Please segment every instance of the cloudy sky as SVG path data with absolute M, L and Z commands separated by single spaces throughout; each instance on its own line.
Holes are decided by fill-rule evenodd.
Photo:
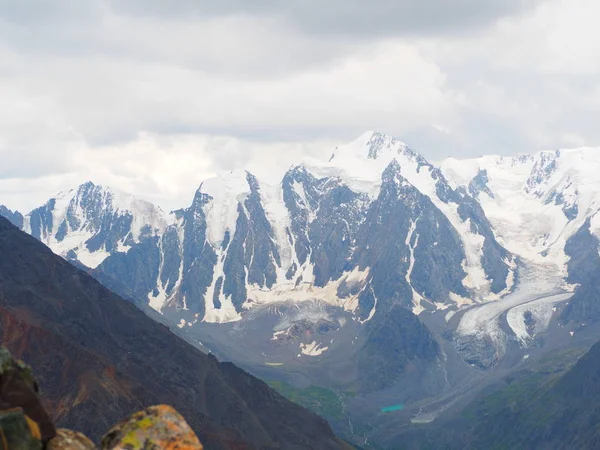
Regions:
M 563 147 L 600 145 L 600 27 L 600 3 L 596 0 L 223 0 L 0 0 L 0 203 L 27 211 L 57 192 L 89 179 L 139 194 L 168 209 L 187 205 L 201 180 L 223 170 L 245 167 L 266 178 L 306 155 L 326 158 L 337 143 L 351 140 L 370 128 L 401 138 L 430 159 L 477 156 L 488 153 L 511 154 Z

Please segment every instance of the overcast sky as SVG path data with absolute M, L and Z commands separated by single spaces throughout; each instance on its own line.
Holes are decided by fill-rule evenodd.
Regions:
M 600 26 L 600 2 L 593 0 L 205 0 L 0 0 L 0 203 L 26 212 L 56 193 L 89 179 L 118 187 L 159 203 L 165 210 L 187 205 L 201 180 L 224 169 L 247 168 L 267 178 L 306 155 L 326 158 L 337 143 L 348 141 L 371 129 L 394 135 L 434 161 L 450 156 L 472 157 L 490 153 L 511 154 L 563 147 L 600 146 Z

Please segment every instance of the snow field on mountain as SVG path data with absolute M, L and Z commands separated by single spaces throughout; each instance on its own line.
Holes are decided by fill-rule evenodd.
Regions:
M 280 265 L 275 261 L 272 262 L 276 266 L 278 283 L 286 279 L 286 274 L 292 264 L 300 265 L 297 258 L 294 247 L 288 236 L 288 230 L 291 225 L 290 213 L 286 207 L 283 198 L 283 191 L 281 185 L 273 186 L 261 182 L 260 187 L 260 193 L 263 207 L 266 215 L 272 227 L 274 240 L 280 256 Z
M 512 157 L 487 156 L 471 160 L 458 160 L 450 158 L 442 163 L 442 170 L 455 185 L 468 186 L 471 179 L 476 176 L 479 170 L 486 170 L 493 198 L 482 192 L 479 196 L 479 201 L 492 225 L 500 243 L 511 252 L 529 260 L 544 263 L 552 261 L 558 266 L 561 275 L 565 276 L 564 268 L 568 259 L 564 252 L 565 241 L 580 228 L 591 214 L 600 208 L 600 149 L 583 148 L 553 152 L 541 152 L 531 155 Z M 563 210 L 564 204 L 577 206 L 578 215 L 570 221 Z
M 467 161 L 451 159 L 444 161 L 442 168 L 447 177 L 456 185 L 468 186 L 470 181 L 481 170 L 485 170 L 493 197 L 484 192 L 480 192 L 479 201 L 492 225 L 499 242 L 510 251 L 520 257 L 519 283 L 515 291 L 498 302 L 475 307 L 467 311 L 461 319 L 456 332 L 465 335 L 490 336 L 499 346 L 506 337 L 498 325 L 500 316 L 505 312 L 507 323 L 514 334 L 524 345 L 531 337 L 532 325 L 534 334 L 544 331 L 548 326 L 555 304 L 566 300 L 571 296 L 574 286 L 566 285 L 568 255 L 564 251 L 567 240 L 583 226 L 586 220 L 592 216 L 591 227 L 595 231 L 593 211 L 598 211 L 600 195 L 600 152 L 596 149 L 579 149 L 554 152 L 542 152 L 532 155 L 509 158 L 489 156 Z M 535 322 L 528 327 L 525 320 L 525 312 L 530 313 Z M 570 211 L 574 216 L 568 217 Z
M 207 225 L 207 239 L 214 248 L 219 248 L 227 230 L 232 238 L 235 232 L 236 222 L 238 215 L 238 204 L 243 202 L 250 193 L 250 188 L 247 181 L 247 173 L 242 170 L 236 170 L 223 175 L 211 178 L 201 183 L 199 190 L 203 193 L 210 195 L 212 199 L 205 208 L 206 221 Z
M 75 252 L 79 261 L 91 268 L 96 268 L 111 254 L 103 248 L 90 252 L 85 243 L 101 231 L 101 217 L 90 217 L 91 212 L 97 210 L 106 215 L 131 215 L 132 219 L 130 231 L 130 236 L 134 242 L 139 242 L 140 235 L 143 229 L 149 226 L 152 232 L 160 235 L 167 226 L 167 218 L 159 208 L 132 195 L 124 193 L 117 189 L 86 183 L 77 189 L 59 193 L 54 199 L 54 207 L 47 203 L 52 224 L 41 230 L 41 241 L 47 245 L 56 253 L 64 257 L 71 251 Z M 25 216 L 24 230 L 29 233 L 33 233 L 30 214 Z M 56 235 L 62 223 L 66 223 L 66 233 L 63 239 L 59 240 Z M 124 244 L 127 236 L 117 243 L 119 251 L 125 252 L 131 247 Z M 94 196 L 92 205 L 86 204 L 91 200 L 81 197 L 85 194 Z M 80 225 L 74 229 L 71 225 L 71 221 Z
M 231 298 L 220 292 L 218 298 L 221 304 L 221 308 L 216 308 L 214 304 L 214 297 L 217 280 L 222 276 L 224 276 L 224 264 L 226 253 L 218 250 L 217 255 L 217 263 L 214 269 L 214 273 L 211 285 L 208 288 L 205 297 L 205 305 L 206 311 L 203 320 L 207 322 L 211 322 L 222 323 L 240 320 L 241 316 L 236 310 L 232 302 Z
M 414 266 L 415 261 L 414 254 L 415 249 L 418 245 L 418 241 L 419 237 L 418 234 L 415 236 L 414 243 L 411 243 L 416 227 L 418 220 L 412 222 L 408 233 L 406 238 L 405 245 L 409 248 L 410 252 L 410 256 L 409 267 L 406 274 L 405 278 L 407 283 L 410 287 L 412 292 L 412 300 L 413 306 L 412 310 L 413 314 L 418 315 L 425 310 L 421 303 L 423 297 L 416 291 L 412 285 L 411 278 L 412 273 Z

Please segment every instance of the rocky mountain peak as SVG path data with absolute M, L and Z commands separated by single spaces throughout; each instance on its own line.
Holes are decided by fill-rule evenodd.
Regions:
M 23 227 L 24 219 L 23 215 L 18 211 L 13 211 L 3 205 L 0 205 L 0 216 L 7 218 L 12 224 L 21 229 Z
M 168 223 L 168 218 L 160 208 L 133 195 L 89 181 L 72 190 L 60 193 L 38 208 L 34 209 L 24 217 L 22 228 L 29 233 L 52 248 L 59 254 L 72 260 L 77 260 L 89 267 L 95 268 L 110 254 L 124 251 L 142 240 L 163 233 Z
M 329 162 L 338 162 L 347 158 L 377 160 L 389 160 L 395 156 L 400 155 L 408 156 L 413 159 L 420 156 L 415 152 L 405 143 L 389 135 L 375 131 L 367 131 L 353 141 L 348 144 L 338 146 L 334 151 Z

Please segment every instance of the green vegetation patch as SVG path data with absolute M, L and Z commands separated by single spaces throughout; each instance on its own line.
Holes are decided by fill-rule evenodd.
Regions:
M 287 383 L 279 381 L 266 382 L 271 387 L 290 400 L 324 417 L 338 421 L 344 419 L 343 404 L 338 394 L 331 390 L 320 386 L 313 386 L 303 389 L 296 388 Z

